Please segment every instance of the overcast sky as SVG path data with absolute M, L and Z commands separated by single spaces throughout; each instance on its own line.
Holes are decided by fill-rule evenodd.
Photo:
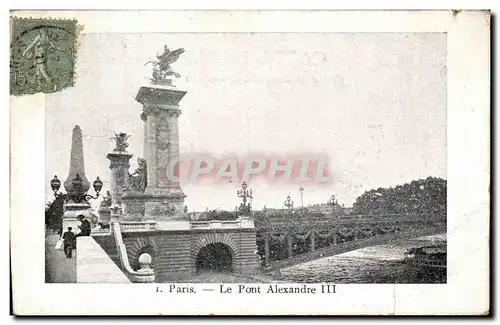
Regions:
M 305 184 L 304 205 L 326 202 L 333 192 L 343 204 L 349 205 L 366 190 L 397 185 L 416 179 L 434 176 L 446 178 L 446 35 L 439 33 L 367 33 L 223 34 L 184 33 L 180 34 L 81 34 L 77 60 L 75 87 L 47 96 L 46 171 L 47 183 L 56 173 L 65 181 L 68 171 L 72 128 L 78 123 L 83 131 L 86 174 L 91 182 L 98 175 L 104 180 L 104 190 L 109 189 L 110 171 L 106 153 L 112 150 L 113 131 L 131 133 L 129 152 L 134 154 L 131 171 L 135 168 L 137 156 L 142 156 L 142 136 L 141 105 L 134 100 L 139 88 L 146 84 L 151 68 L 144 65 L 166 44 L 172 49 L 183 47 L 186 51 L 172 67 L 182 75 L 177 87 L 189 91 L 181 102 L 182 114 L 179 119 L 181 153 L 206 152 L 218 157 L 228 153 L 240 155 L 256 151 L 283 156 L 306 152 L 328 156 L 334 183 L 319 185 Z M 213 184 L 208 180 L 198 184 L 183 184 L 189 211 L 213 208 L 233 209 L 239 202 L 236 196 L 237 184 Z M 248 184 L 254 191 L 254 207 L 259 210 L 263 206 L 281 208 L 285 197 L 290 194 L 298 206 L 300 201 L 299 184 L 276 184 L 257 181 Z M 51 197 L 50 188 L 47 184 L 47 200 Z

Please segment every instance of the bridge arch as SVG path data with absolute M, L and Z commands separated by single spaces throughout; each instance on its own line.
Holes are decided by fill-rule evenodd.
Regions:
M 208 233 L 210 234 L 205 234 L 196 240 L 192 248 L 191 254 L 191 258 L 193 269 L 197 272 L 203 269 L 213 269 L 229 271 L 234 271 L 239 260 L 240 254 L 237 244 L 230 234 L 225 233 Z

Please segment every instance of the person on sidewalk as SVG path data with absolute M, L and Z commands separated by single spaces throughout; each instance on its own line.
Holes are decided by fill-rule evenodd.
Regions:
M 75 244 L 75 235 L 72 231 L 72 227 L 68 227 L 68 231 L 65 232 L 62 237 L 63 237 L 64 251 L 67 258 L 72 258 L 72 251 Z

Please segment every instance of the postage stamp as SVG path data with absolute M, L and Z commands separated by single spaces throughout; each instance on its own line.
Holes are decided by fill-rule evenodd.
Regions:
M 10 74 L 10 94 L 15 95 L 20 95 L 40 93 L 52 93 L 68 87 L 73 86 L 76 48 L 76 31 L 77 21 L 62 19 L 36 19 L 11 17 Z
M 76 17 L 87 29 L 79 36 L 78 63 L 75 67 L 75 20 L 13 19 L 11 94 L 52 93 L 36 104 L 30 96 L 11 96 L 13 152 L 13 233 L 31 237 L 14 247 L 14 301 L 17 313 L 80 313 L 82 300 L 88 313 L 149 314 L 302 314 L 483 314 L 488 312 L 488 233 L 489 131 L 487 94 L 488 86 L 489 15 L 484 12 L 338 12 L 295 12 L 99 12 L 58 12 L 58 17 Z M 35 270 L 40 280 L 34 294 L 28 296 L 25 282 L 17 280 Z M 51 283 L 65 283 L 76 298 L 69 303 L 60 298 L 66 286 L 54 287 Z M 33 204 L 25 204 L 27 187 L 33 190 Z M 22 118 L 29 128 L 13 122 Z M 33 164 L 33 156 L 46 163 Z M 227 22 L 223 27 L 208 23 Z

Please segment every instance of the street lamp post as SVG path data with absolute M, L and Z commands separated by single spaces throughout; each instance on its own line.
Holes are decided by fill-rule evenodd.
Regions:
M 304 189 L 302 185 L 299 190 L 301 197 L 301 205 L 302 209 L 304 208 L 303 199 Z
M 242 188 L 238 190 L 237 191 L 237 196 L 242 199 L 242 203 L 240 204 L 239 211 L 240 213 L 250 215 L 251 211 L 251 202 L 253 198 L 252 192 L 251 188 L 250 190 L 246 189 L 249 187 L 245 181 L 242 184 Z M 247 203 L 248 199 L 249 200 L 251 201 Z
M 56 199 L 60 197 L 67 201 L 71 200 L 76 203 L 87 202 L 91 199 L 97 199 L 103 186 L 103 183 L 98 176 L 93 183 L 94 189 L 96 193 L 95 197 L 89 194 L 83 189 L 83 181 L 78 173 L 72 181 L 73 189 L 66 194 L 62 193 L 58 193 L 62 182 L 57 178 L 56 174 L 50 183 L 53 192 Z
M 284 202 L 284 205 L 291 211 L 293 209 L 293 205 L 294 203 L 291 199 L 290 195 L 289 194 Z
M 334 194 L 332 194 L 327 203 L 333 208 L 338 204 L 338 203 Z

